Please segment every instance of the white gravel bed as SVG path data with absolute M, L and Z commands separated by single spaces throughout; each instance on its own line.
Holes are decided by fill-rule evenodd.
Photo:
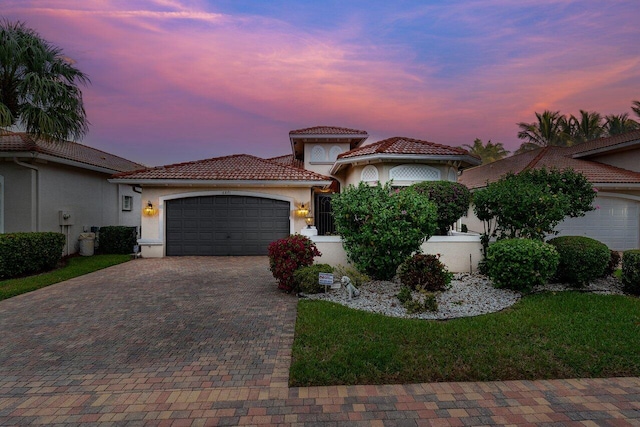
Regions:
M 473 316 L 501 311 L 513 305 L 521 298 L 522 294 L 515 291 L 494 288 L 487 277 L 479 274 L 456 274 L 448 290 L 437 294 L 438 311 L 413 314 L 409 314 L 396 297 L 402 286 L 398 282 L 372 281 L 364 284 L 359 288 L 360 295 L 349 300 L 347 292 L 344 287 L 324 293 L 308 295 L 303 295 L 304 298 L 330 301 L 356 309 L 377 313 L 393 317 L 439 320 Z M 612 294 L 623 294 L 621 282 L 613 277 L 601 278 L 579 290 L 590 292 Z M 561 291 L 573 289 L 563 284 L 550 284 L 543 287 L 536 287 L 533 292 L 550 291 Z M 420 294 L 414 293 L 414 297 Z

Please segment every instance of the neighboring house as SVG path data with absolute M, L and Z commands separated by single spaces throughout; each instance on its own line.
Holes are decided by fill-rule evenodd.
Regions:
M 94 227 L 115 225 L 140 226 L 141 202 L 139 190 L 129 185 L 109 183 L 109 177 L 116 173 L 145 169 L 144 166 L 96 149 L 78 143 L 66 141 L 54 142 L 35 140 L 26 134 L 3 131 L 0 135 L 0 233 L 47 231 L 61 232 L 68 236 L 64 254 L 76 253 L 79 234 Z
M 480 159 L 469 154 L 466 150 L 414 139 L 397 137 L 362 146 L 369 135 L 364 131 L 337 127 L 320 126 L 291 131 L 289 137 L 292 154 L 268 159 L 245 155 L 236 155 L 164 166 L 115 175 L 109 182 L 142 187 L 142 204 L 148 203 L 152 209 L 142 218 L 142 237 L 139 241 L 144 256 L 151 257 L 190 255 L 264 255 L 270 242 L 301 230 L 306 226 L 304 215 L 309 210 L 321 235 L 334 233 L 330 204 L 331 196 L 349 184 L 385 182 L 391 179 L 399 186 L 427 180 L 456 180 L 461 170 L 480 163 Z
M 585 217 L 569 218 L 557 226 L 560 235 L 579 235 L 591 237 L 604 243 L 614 250 L 626 250 L 640 247 L 640 129 L 620 135 L 590 141 L 570 147 L 546 147 L 516 155 L 488 164 L 466 170 L 459 181 L 471 189 L 478 189 L 486 186 L 487 182 L 493 182 L 509 172 L 518 173 L 524 170 L 544 167 L 562 169 L 570 168 L 585 175 L 598 191 L 594 205 L 597 209 L 586 213 Z M 482 231 L 482 224 L 471 215 L 466 220 L 470 230 Z

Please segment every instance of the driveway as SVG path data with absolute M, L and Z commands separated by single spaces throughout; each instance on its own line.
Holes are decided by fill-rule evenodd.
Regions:
M 296 312 L 296 297 L 278 291 L 265 257 L 184 257 L 158 259 L 139 259 L 0 302 L 0 425 L 44 424 L 159 425 L 315 424 L 342 425 L 457 425 L 548 423 L 590 425 L 588 420 L 597 420 L 598 425 L 640 425 L 640 378 L 391 385 L 287 388 Z

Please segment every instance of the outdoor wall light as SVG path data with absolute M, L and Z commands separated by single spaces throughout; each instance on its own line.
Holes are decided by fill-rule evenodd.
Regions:
M 313 213 L 309 212 L 308 213 L 305 217 L 305 221 L 307 225 L 307 228 L 311 228 L 312 225 L 313 227 L 314 221 Z
M 309 213 L 311 211 L 309 210 L 309 206 L 310 205 L 302 203 L 296 211 L 297 216 L 305 218 Z
M 143 214 L 147 216 L 154 216 L 157 210 L 154 207 L 151 201 L 148 201 L 147 205 L 145 206 L 143 210 Z

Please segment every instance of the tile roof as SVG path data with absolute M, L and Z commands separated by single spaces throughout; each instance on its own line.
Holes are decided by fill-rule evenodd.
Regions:
M 296 159 L 295 158 L 292 154 L 287 154 L 289 155 L 285 155 L 272 158 L 268 159 L 269 160 L 283 165 L 297 168 L 302 169 L 304 169 L 304 166 L 303 161 Z
M 636 142 L 636 143 L 640 144 L 640 129 L 613 136 L 591 140 L 570 147 L 574 157 L 582 157 L 589 154 L 590 152 L 599 151 L 612 151 L 617 149 L 621 146 L 626 146 L 630 143 Z
M 508 172 L 519 173 L 526 169 L 545 167 L 549 169 L 555 168 L 560 170 L 570 168 L 585 175 L 592 184 L 640 184 L 640 173 L 589 160 L 573 158 L 575 146 L 573 147 L 545 147 L 515 155 L 488 164 L 466 169 L 458 180 L 470 189 L 483 187 L 489 182 L 496 181 Z
M 342 159 L 368 155 L 377 154 L 406 154 L 429 155 L 465 155 L 472 156 L 468 151 L 462 148 L 448 146 L 426 141 L 403 137 L 394 137 L 357 148 L 340 154 L 337 158 Z
M 144 170 L 128 173 L 122 173 L 114 176 L 115 179 L 140 180 L 226 180 L 233 181 L 237 180 L 294 181 L 327 181 L 332 178 L 310 171 L 281 164 L 277 161 L 259 158 L 251 155 L 241 154 L 195 161 L 149 168 Z
M 126 172 L 133 171 L 145 168 L 145 166 L 105 152 L 79 143 L 68 141 L 63 141 L 55 142 L 40 140 L 35 140 L 30 136 L 25 133 L 4 132 L 0 133 L 0 152 L 10 153 L 13 152 L 18 153 L 23 152 L 38 153 L 102 168 L 115 172 Z
M 358 130 L 340 127 L 328 126 L 316 126 L 312 127 L 303 129 L 293 130 L 289 132 L 289 135 L 349 135 L 364 136 L 368 136 L 367 132 L 362 130 Z

